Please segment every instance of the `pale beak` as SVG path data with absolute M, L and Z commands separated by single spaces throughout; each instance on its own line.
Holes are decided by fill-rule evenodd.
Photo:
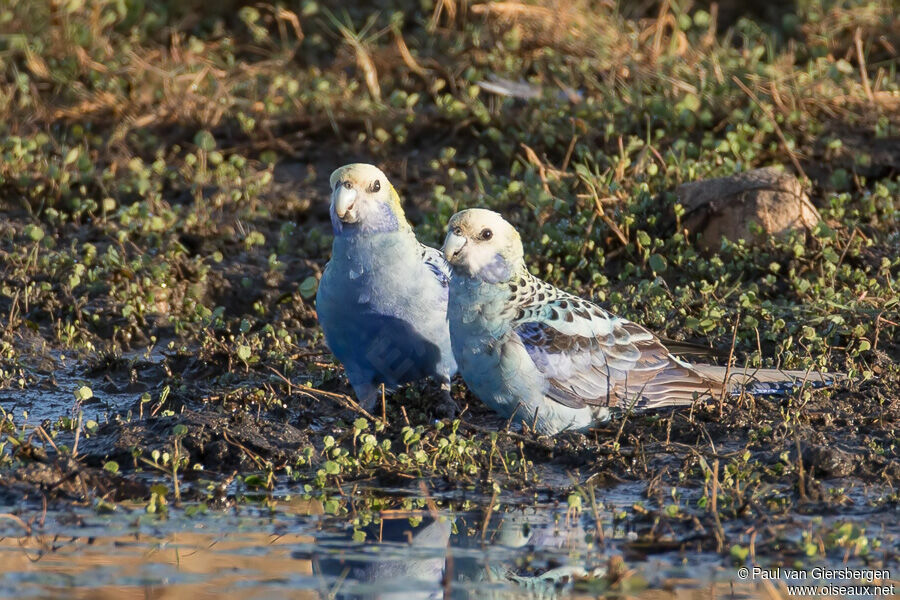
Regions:
M 353 211 L 357 197 L 357 190 L 353 188 L 349 182 L 339 182 L 335 188 L 332 195 L 332 201 L 335 213 L 340 220 L 346 222 L 353 222 L 354 218 Z
M 456 257 L 467 243 L 467 238 L 463 236 L 457 235 L 450 231 L 446 236 L 442 251 L 447 262 L 453 263 Z

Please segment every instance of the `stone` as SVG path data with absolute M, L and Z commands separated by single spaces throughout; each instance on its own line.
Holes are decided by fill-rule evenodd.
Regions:
M 699 246 L 707 252 L 713 252 L 720 248 L 723 237 L 733 242 L 743 239 L 750 243 L 757 243 L 770 236 L 783 236 L 792 230 L 811 229 L 821 221 L 820 215 L 803 190 L 802 185 L 796 177 L 775 167 L 766 167 L 731 176 L 683 184 L 676 189 L 679 201 L 685 210 L 683 225 L 690 235 L 697 238 Z

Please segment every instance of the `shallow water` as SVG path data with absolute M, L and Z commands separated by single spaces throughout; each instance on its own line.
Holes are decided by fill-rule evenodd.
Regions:
M 10 520 L 0 521 L 0 561 L 5 566 L 0 577 L 0 596 L 11 598 L 170 598 L 191 596 L 197 598 L 279 598 L 361 597 L 432 598 L 576 597 L 571 580 L 589 575 L 601 576 L 617 542 L 628 538 L 626 532 L 608 528 L 606 549 L 589 545 L 592 518 L 572 516 L 551 508 L 492 513 L 486 527 L 484 513 L 387 512 L 379 523 L 365 529 L 366 541 L 357 540 L 346 519 L 322 515 L 322 505 L 314 501 L 283 501 L 275 511 L 246 507 L 228 514 L 211 513 L 201 518 L 176 517 L 163 521 L 142 513 L 142 508 L 122 508 L 114 515 L 99 515 L 88 509 L 48 516 L 31 538 L 19 538 L 22 529 Z M 671 560 L 647 561 L 643 578 L 655 587 L 687 574 Z M 729 571 L 712 566 L 693 566 L 690 576 L 706 581 L 729 580 Z
M 575 515 L 555 506 L 520 508 L 497 505 L 493 511 L 385 511 L 372 525 L 354 531 L 346 517 L 325 516 L 321 502 L 283 497 L 273 509 L 247 505 L 190 517 L 177 510 L 167 520 L 144 513 L 144 507 L 122 505 L 110 515 L 83 508 L 47 513 L 42 526 L 34 521 L 32 536 L 23 538 L 21 526 L 9 519 L 0 519 L 0 598 L 449 598 L 470 599 L 595 597 L 608 591 L 608 570 L 624 552 L 629 560 L 623 591 L 640 598 L 770 598 L 783 596 L 784 582 L 742 581 L 732 567 L 723 567 L 717 555 L 667 553 L 638 557 L 627 549 L 632 536 L 626 526 L 613 522 L 614 503 L 599 513 L 604 538 L 600 541 L 592 512 Z M 41 511 L 19 511 L 23 519 L 41 518 Z

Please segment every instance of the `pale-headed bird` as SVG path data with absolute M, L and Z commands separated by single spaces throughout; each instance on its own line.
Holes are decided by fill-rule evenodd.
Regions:
M 457 369 L 451 349 L 446 311 L 450 270 L 440 251 L 419 243 L 406 219 L 397 193 L 381 170 L 370 164 L 350 164 L 335 170 L 330 177 L 332 194 L 330 211 L 334 235 L 331 258 L 324 271 L 318 288 L 316 302 L 317 315 L 329 348 L 342 364 L 361 405 L 368 410 L 376 404 L 381 383 L 389 389 L 430 376 L 440 382 L 444 401 L 441 410 L 450 410 L 450 379 Z
M 564 431 L 582 431 L 609 418 L 611 409 L 648 409 L 692 404 L 695 400 L 739 393 L 772 394 L 795 388 L 806 382 L 821 385 L 830 383 L 841 376 L 761 368 L 748 373 L 733 369 L 726 383 L 726 367 L 691 364 L 673 356 L 661 340 L 646 328 L 610 313 L 595 304 L 561 290 L 531 275 L 526 267 L 520 235 L 501 215 L 483 208 L 458 212 L 449 222 L 443 252 L 452 269 L 448 309 L 452 346 L 460 372 L 470 390 L 493 410 L 549 436 Z

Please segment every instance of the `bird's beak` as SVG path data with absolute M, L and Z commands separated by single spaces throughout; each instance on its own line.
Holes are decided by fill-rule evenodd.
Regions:
M 452 264 L 467 243 L 467 238 L 463 236 L 457 235 L 450 231 L 446 236 L 442 251 L 446 260 Z
M 355 220 L 353 211 L 357 197 L 357 192 L 349 182 L 339 182 L 334 189 L 332 196 L 332 201 L 335 213 L 340 220 L 344 222 L 352 222 Z

